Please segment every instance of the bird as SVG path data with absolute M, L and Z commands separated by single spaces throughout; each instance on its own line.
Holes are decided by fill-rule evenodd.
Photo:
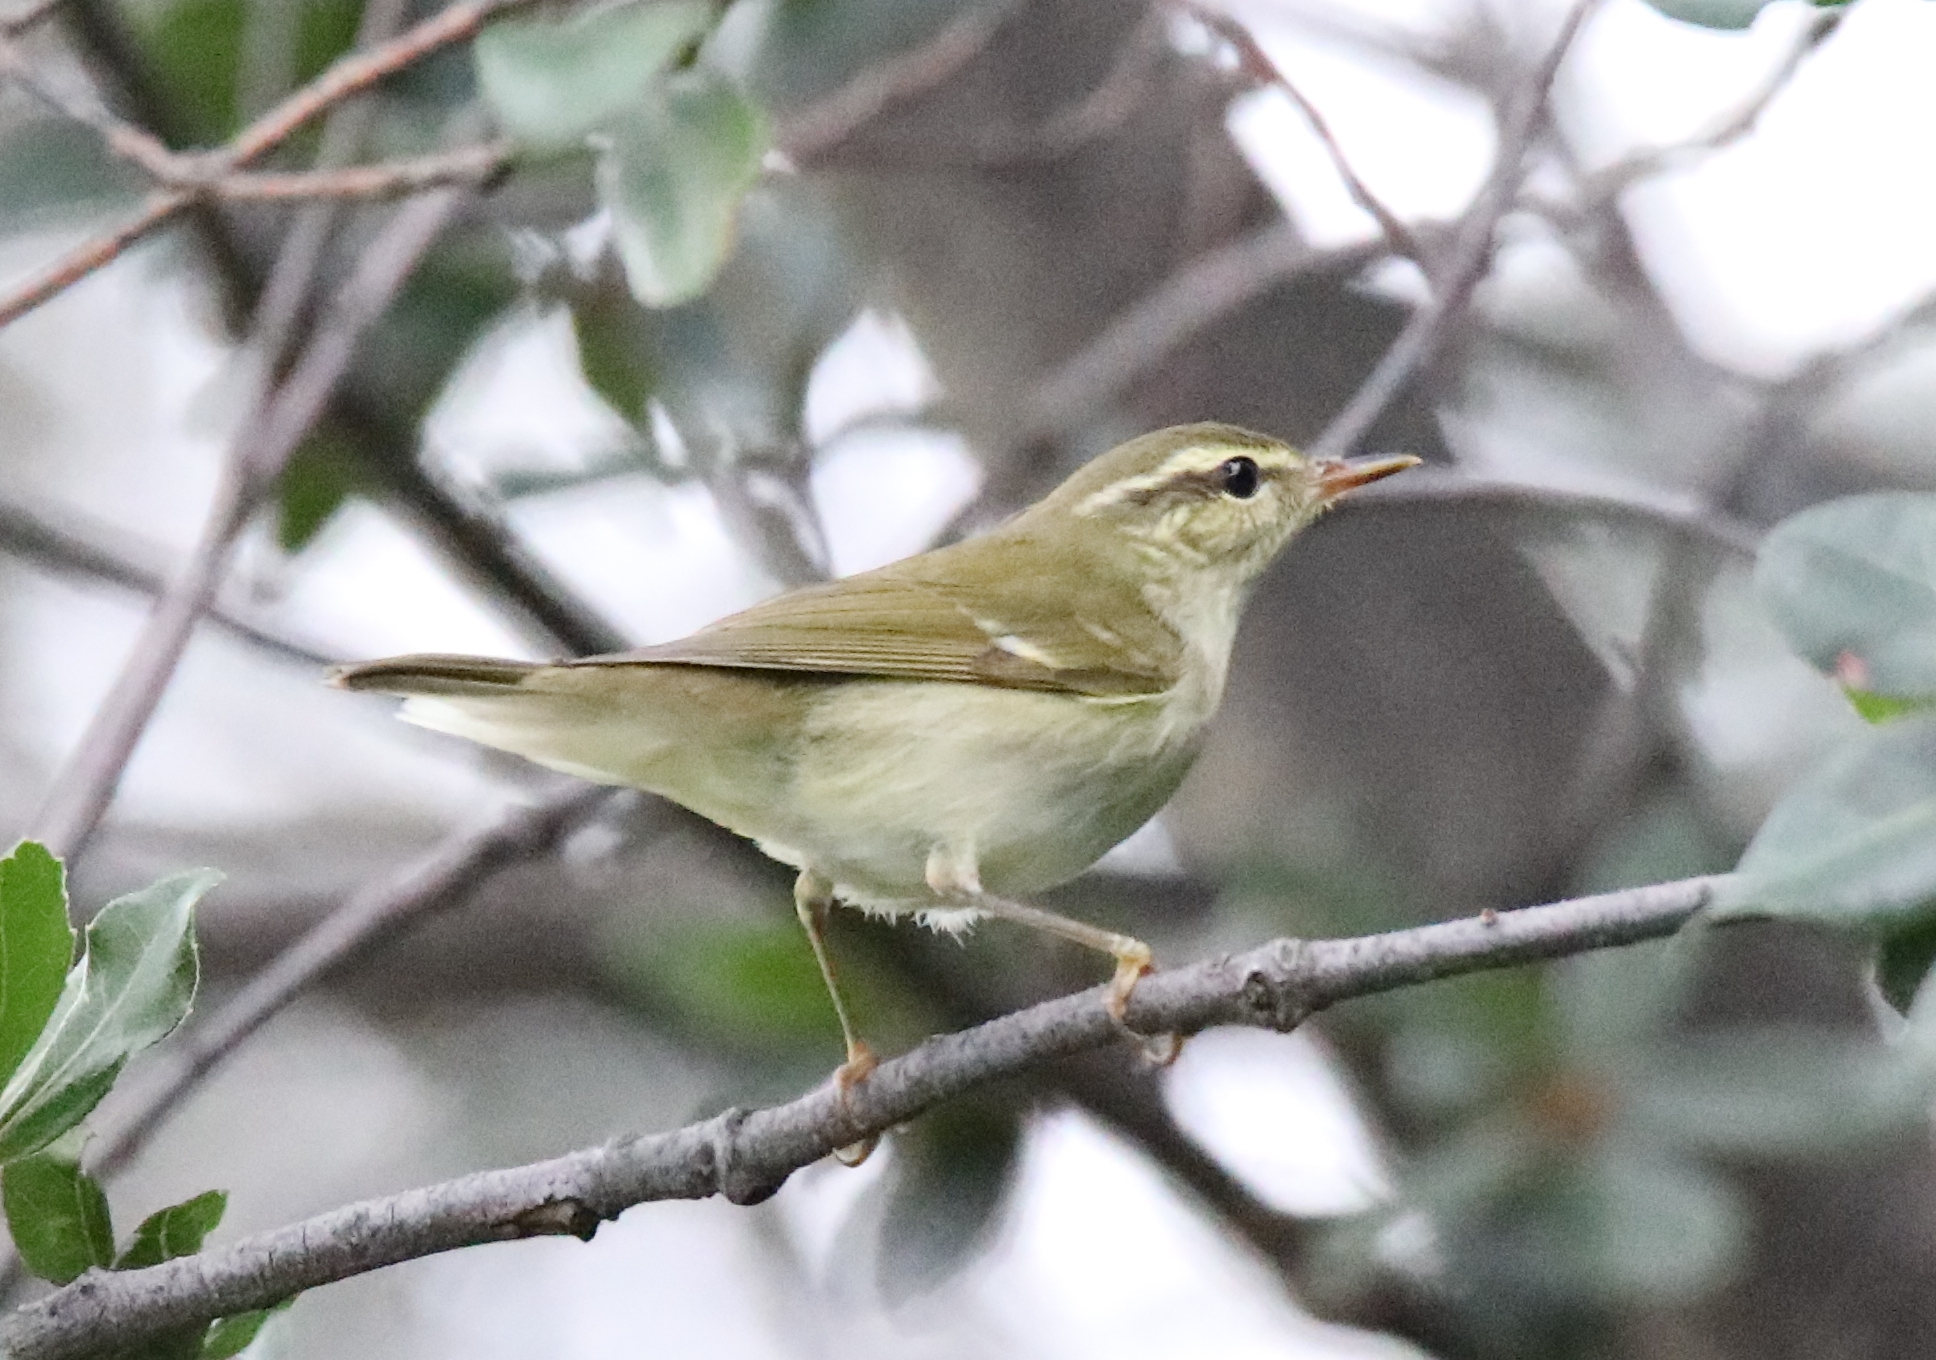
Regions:
M 1106 1005 L 1120 1024 L 1135 984 L 1154 964 L 1145 942 L 1017 900 L 1072 879 L 1161 810 L 1196 759 L 1222 695 L 1241 612 L 1259 576 L 1290 540 L 1347 492 L 1418 464 L 1410 455 L 1310 458 L 1283 441 L 1224 423 L 1193 423 L 1142 434 L 1090 460 L 1041 500 L 988 532 L 852 576 L 793 589 L 675 640 L 620 653 L 544 663 L 442 654 L 408 655 L 336 668 L 336 686 L 404 697 L 401 717 L 596 782 L 647 789 L 713 820 L 797 871 L 794 901 L 842 1031 L 847 1054 L 835 1077 L 847 1092 L 877 1065 L 843 1000 L 824 930 L 835 904 L 957 931 L 984 917 L 1020 923 L 1104 953 L 1116 961 Z

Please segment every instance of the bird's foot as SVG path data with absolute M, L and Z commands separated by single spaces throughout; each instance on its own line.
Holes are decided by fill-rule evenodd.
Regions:
M 863 1041 L 854 1038 L 849 1044 L 847 1060 L 834 1072 L 833 1081 L 843 1105 L 849 1104 L 853 1090 L 879 1066 L 879 1059 Z M 873 1135 L 834 1150 L 834 1158 L 848 1167 L 858 1167 L 867 1159 L 878 1145 L 879 1135 Z
M 1117 967 L 1104 1005 L 1117 1026 L 1137 1041 L 1143 1057 L 1154 1066 L 1166 1067 L 1174 1063 L 1182 1051 L 1184 1038 L 1178 1034 L 1146 1035 L 1127 1025 L 1126 1014 L 1128 1002 L 1138 982 L 1155 968 L 1149 946 L 1139 941 L 1132 941 L 1134 948 L 1117 953 Z

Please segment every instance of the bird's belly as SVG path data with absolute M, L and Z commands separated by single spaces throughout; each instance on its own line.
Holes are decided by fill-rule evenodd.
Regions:
M 768 839 L 776 856 L 815 867 L 857 904 L 900 909 L 932 898 L 925 882 L 929 855 L 938 849 L 976 864 L 985 890 L 1004 895 L 1029 893 L 1073 878 L 1160 809 L 1185 774 L 1200 745 L 1201 717 L 1178 714 L 1166 695 L 1126 702 L 1096 702 L 1065 694 L 952 684 L 879 681 L 832 686 L 808 715 L 786 803 L 788 827 Z

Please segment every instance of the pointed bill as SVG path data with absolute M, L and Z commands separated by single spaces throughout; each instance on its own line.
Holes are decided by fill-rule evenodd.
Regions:
M 1324 499 L 1330 500 L 1354 489 L 1419 465 L 1423 460 L 1414 455 L 1380 455 L 1347 459 L 1327 460 L 1320 465 L 1318 484 Z

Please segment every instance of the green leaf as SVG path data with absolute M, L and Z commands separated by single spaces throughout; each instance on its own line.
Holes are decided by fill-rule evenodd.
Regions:
M 107 1092 L 128 1057 L 170 1032 L 186 1014 L 196 987 L 198 964 L 192 928 L 194 904 L 222 877 L 209 869 L 177 875 L 109 903 L 86 929 L 83 957 L 70 971 L 47 1027 L 0 1092 L 0 1163 L 33 1153 L 79 1122 Z
M 1776 916 L 1887 930 L 1915 917 L 1936 892 L 1936 715 L 1904 719 L 1869 731 L 1791 789 L 1762 824 L 1740 862 L 1737 877 L 1724 885 L 1711 912 L 1715 917 Z
M 202 1343 L 200 1353 L 202 1360 L 228 1360 L 246 1350 L 258 1337 L 266 1324 L 289 1309 L 295 1301 L 293 1297 L 266 1309 L 256 1310 L 219 1319 L 211 1325 Z
M 151 1336 L 131 1346 L 113 1353 L 107 1360 L 198 1360 L 202 1353 L 206 1328 L 202 1326 L 192 1326 Z
M 277 540 L 283 551 L 293 555 L 306 547 L 356 488 L 358 481 L 353 452 L 348 449 L 344 437 L 327 427 L 315 431 L 299 446 L 285 466 L 277 484 Z
M 445 390 L 450 377 L 483 332 L 517 299 L 519 287 L 503 234 L 475 233 L 450 237 L 421 262 L 394 303 L 359 345 L 356 371 L 384 394 L 385 408 L 394 430 L 414 430 Z M 365 462 L 353 441 L 365 438 L 354 431 L 334 433 L 332 441 L 347 461 Z
M 844 89 L 865 72 L 887 69 L 937 38 L 945 26 L 985 0 L 779 0 L 775 3 L 742 3 L 731 6 L 706 46 L 705 58 L 730 70 L 765 107 L 798 109 Z
M 68 918 L 62 863 L 37 842 L 22 842 L 0 865 L 0 1074 L 10 1075 L 40 1035 L 60 996 L 63 980 L 73 959 L 74 937 Z
M 661 0 L 657 3 L 617 3 L 556 18 L 542 16 L 491 25 L 476 39 L 474 50 L 479 86 L 505 132 L 523 145 L 540 150 L 564 150 L 576 145 L 640 100 L 663 70 L 707 29 L 713 12 L 709 0 Z
M 114 1243 L 109 1207 L 100 1186 L 67 1157 L 44 1154 L 13 1161 L 0 1170 L 0 1199 L 4 1204 L 10 1233 L 23 1261 L 36 1275 L 62 1286 L 91 1268 L 106 1268 L 113 1259 Z
M 790 1049 L 819 1053 L 838 1045 L 838 1025 L 806 939 L 795 922 L 695 924 L 642 941 L 621 943 L 613 962 L 622 978 L 643 974 L 643 991 L 671 1007 L 682 1020 L 719 1040 L 778 1054 Z M 853 968 L 843 970 L 843 989 L 855 1000 Z
M 1649 0 L 1653 7 L 1669 17 L 1710 28 L 1728 30 L 1740 30 L 1750 26 L 1759 12 L 1771 0 Z
M 763 116 L 722 75 L 695 69 L 670 78 L 612 128 L 612 142 L 599 159 L 599 198 L 612 214 L 618 251 L 634 295 L 648 306 L 668 308 L 702 294 L 731 252 L 735 216 L 744 193 L 756 182 L 767 141 Z
M 589 386 L 619 415 L 635 425 L 644 426 L 656 378 L 653 346 L 637 301 L 621 289 L 586 290 L 583 296 L 574 297 L 570 312 L 582 372 Z
M 123 1270 L 143 1268 L 199 1251 L 206 1235 L 219 1224 L 226 1208 L 226 1192 L 212 1190 L 152 1214 L 141 1223 L 129 1245 L 114 1262 L 114 1269 Z
M 881 1233 L 877 1272 L 883 1295 L 891 1302 L 902 1301 L 944 1283 L 984 1247 L 1012 1179 L 1019 1145 L 1018 1123 L 1014 1110 L 990 1101 L 953 1102 L 909 1127 L 895 1146 L 897 1162 Z
M 1904 929 L 1886 934 L 1878 944 L 1874 961 L 1874 982 L 1880 995 L 1900 1014 L 1907 1016 L 1924 980 L 1936 964 L 1936 901 L 1926 906 L 1927 916 Z
M 1860 717 L 1872 724 L 1878 724 L 1936 707 L 1936 696 L 1928 695 L 1909 697 L 1889 696 L 1844 684 L 1844 693 Z
M 1880 493 L 1839 499 L 1799 513 L 1771 529 L 1758 554 L 1754 582 L 1765 609 L 1799 655 L 1852 688 L 1878 696 L 1909 698 L 1936 695 L 1936 494 Z
M 238 127 L 238 88 L 248 7 L 244 0 L 163 0 L 159 3 L 129 7 L 125 14 L 140 38 L 149 76 L 164 98 L 173 126 L 163 130 L 180 144 L 211 146 L 227 139 Z

